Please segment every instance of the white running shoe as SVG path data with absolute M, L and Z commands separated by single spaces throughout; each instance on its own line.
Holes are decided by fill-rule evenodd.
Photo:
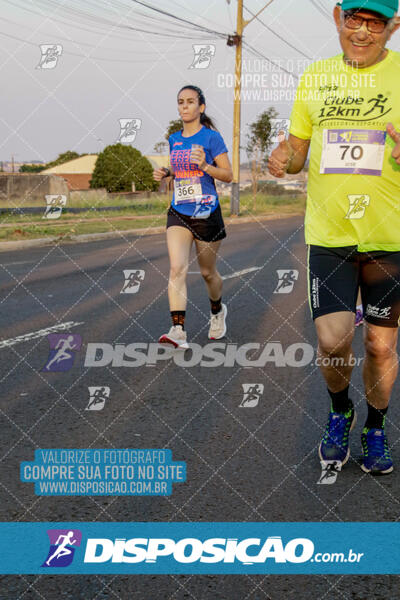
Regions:
M 210 322 L 210 326 L 208 335 L 209 339 L 220 339 L 224 337 L 226 333 L 226 324 L 227 306 L 224 304 L 222 304 L 222 307 L 219 313 L 215 314 L 211 314 Z
M 182 326 L 176 325 L 177 326 L 172 326 L 168 333 L 162 335 L 159 339 L 158 343 L 163 344 L 170 344 L 174 346 L 174 348 L 187 349 L 189 348 L 187 341 L 187 336 L 186 331 L 182 329 Z

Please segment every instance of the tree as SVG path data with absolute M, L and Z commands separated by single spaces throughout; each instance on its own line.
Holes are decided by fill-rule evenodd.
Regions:
M 19 172 L 24 172 L 37 173 L 42 171 L 46 168 L 46 164 L 24 164 L 19 168 Z
M 73 151 L 66 151 L 66 152 L 59 154 L 59 156 L 55 160 L 50 162 L 46 164 L 44 168 L 50 168 L 78 158 L 81 156 L 85 156 L 85 154 L 79 155 L 77 152 Z
M 137 190 L 153 190 L 157 189 L 158 185 L 153 178 L 153 168 L 150 162 L 136 149 L 131 146 L 119 143 L 107 146 L 98 156 L 90 184 L 90 188 L 105 188 L 110 192 L 131 191 L 133 181 Z
M 171 120 L 168 127 L 165 137 L 166 140 L 168 140 L 170 135 L 176 132 L 183 130 L 183 123 L 181 119 L 176 119 L 178 120 Z
M 154 152 L 156 152 L 158 154 L 163 154 L 168 146 L 168 143 L 164 141 L 163 141 L 156 143 L 154 147 Z
M 267 166 L 268 154 L 269 149 L 272 144 L 272 134 L 274 133 L 271 120 L 277 118 L 277 113 L 275 109 L 271 107 L 259 115 L 255 121 L 249 125 L 250 131 L 246 148 L 247 153 L 251 167 L 251 174 L 253 194 L 253 211 L 255 208 L 258 182 L 261 176 L 265 171 Z
M 44 170 L 67 162 L 80 157 L 81 156 L 85 156 L 85 154 L 80 155 L 74 151 L 67 151 L 63 153 L 60 153 L 58 157 L 53 161 L 49 162 L 45 164 L 36 165 L 28 164 L 22 165 L 19 170 L 21 172 L 28 172 L 35 173 L 40 172 Z

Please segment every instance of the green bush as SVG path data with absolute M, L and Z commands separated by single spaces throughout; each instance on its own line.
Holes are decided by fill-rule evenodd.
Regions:
M 110 192 L 118 192 L 131 191 L 133 181 L 137 191 L 146 190 L 153 191 L 157 189 L 158 185 L 153 178 L 153 168 L 150 162 L 136 148 L 119 143 L 113 145 L 107 146 L 98 156 L 90 184 L 90 188 L 105 188 Z

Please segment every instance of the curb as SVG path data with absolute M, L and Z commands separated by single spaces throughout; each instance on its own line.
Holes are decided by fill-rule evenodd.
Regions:
M 155 227 L 106 232 L 74 235 L 56 236 L 26 240 L 4 242 L 0 242 L 0 252 L 3 252 L 50 245 L 54 243 L 74 242 L 81 243 L 107 239 L 112 239 L 127 235 L 141 235 L 143 236 L 161 234 L 166 230 L 165 226 Z M 252 217 L 229 217 L 224 219 L 225 225 L 236 225 L 253 222 L 273 220 L 302 216 L 304 216 L 304 213 L 293 213 L 289 214 L 273 214 L 260 216 L 256 218 Z

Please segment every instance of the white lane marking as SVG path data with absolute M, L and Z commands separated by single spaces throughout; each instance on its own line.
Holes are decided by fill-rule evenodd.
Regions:
M 232 278 L 239 277 L 242 275 L 259 270 L 263 268 L 264 267 L 253 267 L 245 269 L 244 269 L 240 271 L 232 273 L 232 274 L 222 276 L 223 281 L 224 280 Z
M 233 278 L 242 276 L 242 275 L 262 269 L 264 267 L 253 267 L 245 269 L 235 272 L 231 274 L 221 276 L 224 281 L 225 280 Z M 194 274 L 201 274 L 201 272 L 199 271 L 189 271 L 188 273 L 189 275 Z
M 84 324 L 84 322 L 78 322 L 70 321 L 72 322 L 67 322 L 33 332 L 25 334 L 12 338 L 5 340 L 0 340 L 0 349 L 4 348 L 33 339 L 39 338 L 55 332 L 66 330 Z
M 19 261 L 7 263 L 0 263 L 0 267 L 7 267 L 17 265 L 28 264 L 32 264 L 36 263 L 39 259 L 35 260 Z M 70 257 L 77 257 L 82 256 L 81 254 L 69 254 Z M 60 260 L 66 260 L 65 257 L 53 257 L 57 259 L 55 260 L 54 265 L 58 258 Z M 48 268 L 46 267 L 38 267 L 41 268 Z
M 32 264 L 36 261 L 29 260 L 31 261 L 22 261 L 7 263 L 0 263 L 0 266 L 8 267 L 9 266 L 25 264 Z

